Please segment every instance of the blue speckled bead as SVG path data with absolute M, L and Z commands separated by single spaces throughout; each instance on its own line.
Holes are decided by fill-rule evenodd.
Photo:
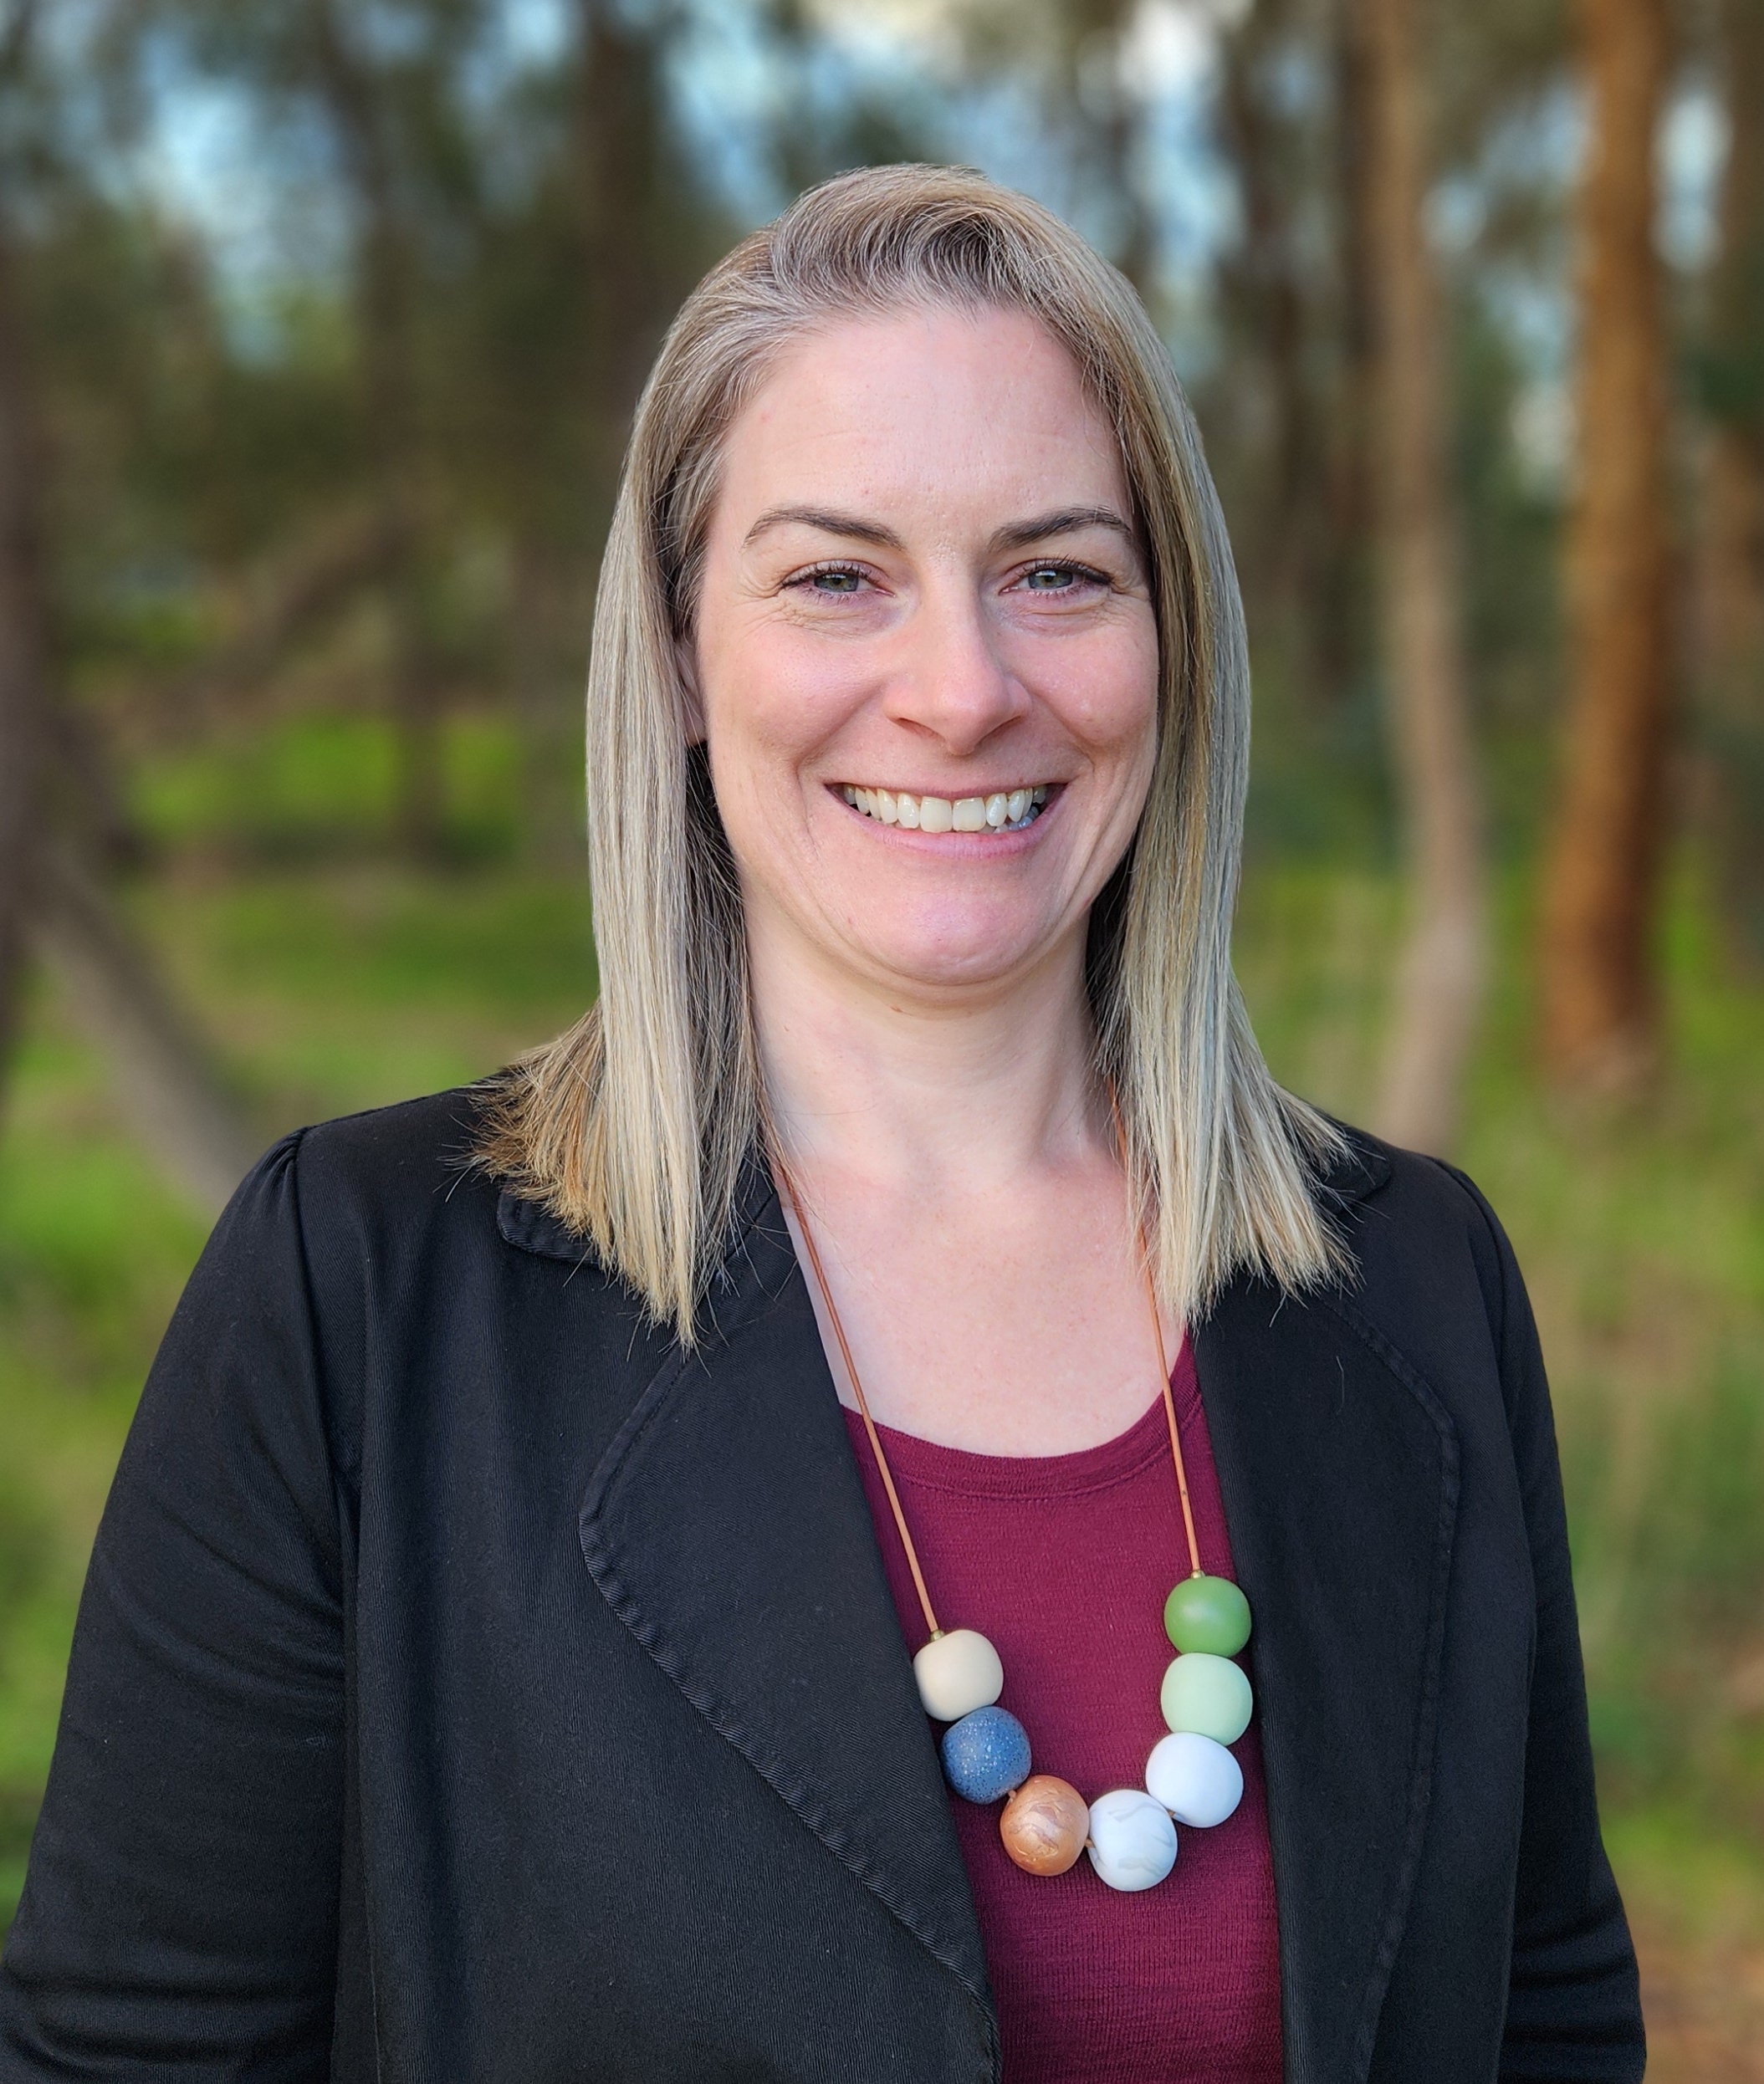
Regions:
M 979 1708 L 950 1725 L 942 1739 L 942 1756 L 946 1775 L 952 1788 L 964 1799 L 978 1803 L 989 1803 L 1010 1793 L 1030 1776 L 1031 1767 L 1030 1742 L 1021 1724 L 1007 1711 L 994 1705 Z

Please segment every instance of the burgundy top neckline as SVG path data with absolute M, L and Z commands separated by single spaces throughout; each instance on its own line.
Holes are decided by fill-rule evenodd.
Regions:
M 1114 1438 L 1087 1448 L 1050 1455 L 1009 1455 L 959 1448 L 876 1423 L 893 1475 L 915 1488 L 964 1496 L 1031 1501 L 1078 1497 L 1130 1480 L 1156 1458 L 1170 1459 L 1168 1425 L 1161 1390 L 1138 1417 Z M 1199 1411 L 1200 1398 L 1194 1371 L 1185 1351 L 1179 1355 L 1171 1377 L 1179 1427 L 1190 1424 Z M 862 1428 L 862 1415 L 850 1406 L 843 1407 L 848 1423 Z

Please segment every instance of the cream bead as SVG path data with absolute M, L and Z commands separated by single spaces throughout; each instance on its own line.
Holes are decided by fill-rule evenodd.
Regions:
M 1215 1740 L 1197 1733 L 1182 1732 L 1164 1736 L 1153 1748 L 1146 1767 L 1145 1783 L 1148 1792 L 1182 1824 L 1203 1828 L 1216 1827 L 1235 1812 L 1241 1799 L 1244 1784 L 1241 1769 L 1231 1753 Z
M 1170 1872 L 1177 1858 L 1177 1833 L 1168 1812 L 1148 1794 L 1136 1788 L 1113 1790 L 1098 1798 L 1090 1809 L 1090 1857 L 1096 1872 L 1107 1886 L 1123 1892 L 1139 1892 L 1160 1883 Z
M 913 1667 L 922 1703 L 927 1714 L 935 1720 L 952 1723 L 998 1701 L 1004 1686 L 1004 1672 L 998 1653 L 989 1640 L 976 1631 L 958 1628 L 933 1638 L 915 1655 Z

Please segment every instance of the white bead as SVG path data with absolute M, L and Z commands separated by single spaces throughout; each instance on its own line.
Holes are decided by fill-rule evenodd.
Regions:
M 913 1667 L 922 1703 L 928 1715 L 938 1721 L 954 1722 L 980 1708 L 995 1704 L 1004 1688 L 1002 1663 L 991 1642 L 974 1630 L 957 1629 L 938 1636 L 925 1644 L 914 1657 Z
M 1243 1775 L 1237 1760 L 1226 1748 L 1204 1735 L 1186 1732 L 1169 1734 L 1155 1744 L 1147 1765 L 1145 1779 L 1148 1792 L 1182 1824 L 1198 1827 L 1215 1827 L 1234 1813 L 1243 1795 Z
M 1107 1886 L 1124 1892 L 1139 1892 L 1160 1883 L 1171 1872 L 1178 1854 L 1177 1832 L 1168 1812 L 1148 1794 L 1136 1788 L 1107 1792 L 1090 1806 L 1090 1857 L 1096 1872 Z

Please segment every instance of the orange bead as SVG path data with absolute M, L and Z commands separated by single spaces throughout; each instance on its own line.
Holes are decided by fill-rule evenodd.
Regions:
M 1071 1869 L 1082 1852 L 1088 1833 L 1088 1806 L 1076 1789 L 1057 1776 L 1039 1773 L 1028 1779 L 1010 1796 L 1002 1812 L 1000 1828 L 1006 1854 L 1022 1870 L 1040 1876 L 1056 1876 Z

